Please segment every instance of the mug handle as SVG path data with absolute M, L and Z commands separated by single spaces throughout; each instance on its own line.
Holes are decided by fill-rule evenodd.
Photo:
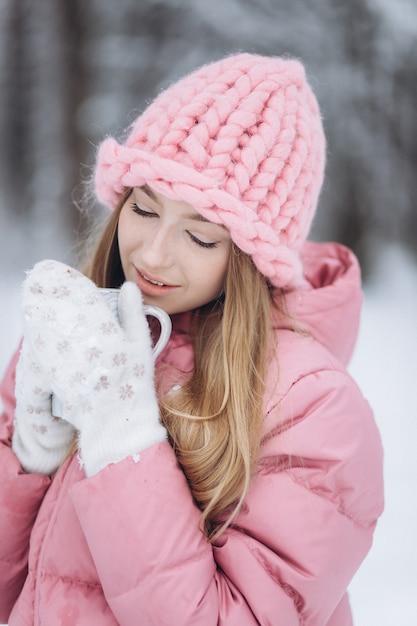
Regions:
M 152 316 L 158 319 L 161 328 L 160 333 L 158 340 L 153 348 L 153 352 L 155 359 L 156 359 L 165 347 L 169 339 L 171 334 L 172 326 L 171 320 L 167 313 L 158 307 L 151 305 L 143 305 L 143 310 L 146 316 Z

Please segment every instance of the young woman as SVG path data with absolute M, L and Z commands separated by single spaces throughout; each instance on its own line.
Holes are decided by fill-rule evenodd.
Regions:
M 164 91 L 133 124 L 123 144 L 108 137 L 99 148 L 95 178 L 97 196 L 113 210 L 84 274 L 55 261 L 40 262 L 29 274 L 23 286 L 24 338 L 2 384 L 4 411 L 1 423 L 0 617 L 11 625 L 203 625 L 348 626 L 352 622 L 346 590 L 352 577 L 370 548 L 375 525 L 383 507 L 381 445 L 370 407 L 345 369 L 356 339 L 361 301 L 359 266 L 351 251 L 339 245 L 306 242 L 322 183 L 325 157 L 325 144 L 319 110 L 301 65 L 295 60 L 238 54 L 199 69 Z M 172 332 L 167 346 L 155 361 L 151 344 L 158 339 L 159 324 L 146 316 L 142 305 L 155 305 L 171 316 Z M 118 315 L 112 314 L 97 287 L 120 287 Z M 51 395 L 61 399 L 62 417 L 52 416 Z

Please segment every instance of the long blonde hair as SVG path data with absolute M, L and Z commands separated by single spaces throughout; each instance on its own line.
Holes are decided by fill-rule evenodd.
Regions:
M 224 296 L 195 312 L 192 330 L 194 345 L 194 369 L 190 379 L 177 392 L 160 399 L 161 418 L 168 431 L 171 443 L 188 482 L 195 501 L 202 512 L 202 528 L 212 542 L 231 523 L 243 504 L 258 459 L 263 415 L 262 406 L 264 391 L 264 381 L 270 336 L 272 298 L 267 282 L 248 256 L 232 245 L 226 279 Z M 106 225 L 91 260 L 83 270 L 100 287 L 118 287 L 124 280 L 117 240 L 117 227 L 120 211 L 128 196 L 129 190 L 121 199 Z

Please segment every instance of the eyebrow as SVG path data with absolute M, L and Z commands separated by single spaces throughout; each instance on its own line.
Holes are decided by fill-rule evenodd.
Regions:
M 216 226 L 221 224 L 216 224 L 216 223 L 209 220 L 200 214 L 198 213 L 192 213 L 194 214 L 186 215 L 185 214 L 185 218 L 188 219 L 201 222 L 205 222 L 216 225 Z
M 217 223 L 209 220 L 197 212 L 192 214 L 184 216 L 187 220 L 188 219 L 200 222 L 212 224 L 216 226 L 220 226 L 222 228 L 227 231 L 228 229 L 222 224 Z M 149 186 L 146 184 L 139 188 L 150 198 L 157 203 L 159 202 L 157 196 Z
M 146 183 L 145 185 L 141 186 L 140 189 L 153 200 L 156 202 L 158 202 L 158 200 L 155 193 L 153 191 Z

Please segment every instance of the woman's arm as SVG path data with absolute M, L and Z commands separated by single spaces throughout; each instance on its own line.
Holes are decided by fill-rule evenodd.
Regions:
M 3 410 L 0 420 L 0 622 L 7 621 L 11 610 L 23 586 L 27 572 L 27 562 L 30 534 L 40 506 L 51 480 L 48 476 L 37 474 L 26 474 L 20 464 L 11 447 L 15 407 L 15 397 L 14 393 L 16 364 L 19 357 L 18 350 L 12 360 L 1 384 L 0 391 L 3 404 Z
M 251 626 L 258 623 L 238 589 L 217 569 L 212 548 L 199 528 L 200 512 L 193 503 L 189 488 L 170 445 L 166 441 L 142 452 L 138 464 L 131 459 L 109 466 L 93 477 L 76 484 L 72 490 L 72 499 L 96 566 L 106 599 L 121 626 L 134 626 L 138 623 L 164 625 L 180 624 L 186 626 L 225 624 L 229 626 Z

